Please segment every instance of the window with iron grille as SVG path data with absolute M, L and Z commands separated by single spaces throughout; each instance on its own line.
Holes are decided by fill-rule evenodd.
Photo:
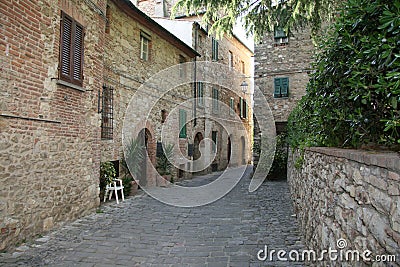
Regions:
M 83 67 L 84 45 L 84 29 L 82 25 L 81 25 L 72 18 L 63 12 L 62 11 L 61 16 L 60 51 L 60 56 L 59 79 L 82 87 L 83 81 Z
M 101 132 L 101 138 L 103 139 L 112 140 L 113 138 L 113 88 L 109 87 L 110 86 L 103 85 L 102 98 L 102 111 Z
M 212 40 L 212 60 L 214 61 L 218 61 L 218 53 L 219 45 L 217 40 L 213 37 Z
M 278 78 L 274 78 L 274 97 L 277 98 L 288 97 L 289 91 L 289 78 L 287 77 L 282 77 Z

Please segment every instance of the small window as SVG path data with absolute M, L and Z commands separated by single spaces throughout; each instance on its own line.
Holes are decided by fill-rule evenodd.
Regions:
M 179 134 L 179 138 L 186 138 L 187 136 L 187 129 L 186 125 L 187 115 L 186 111 L 182 109 L 179 109 L 179 127 L 180 131 Z
M 218 132 L 216 131 L 212 131 L 212 151 L 213 153 L 217 153 L 217 138 Z
M 179 58 L 179 74 L 181 78 L 185 78 L 186 76 L 186 65 L 183 63 L 186 63 L 186 58 L 184 56 L 180 55 Z
M 229 52 L 229 68 L 232 69 L 233 69 L 233 63 L 234 61 L 233 54 L 230 50 Z
M 241 72 L 244 73 L 245 73 L 245 65 L 244 61 L 241 61 Z
M 146 34 L 142 32 L 140 36 L 140 58 L 145 61 L 148 61 L 149 59 L 149 54 L 150 48 L 149 50 L 150 43 L 150 39 L 147 34 Z
M 232 97 L 231 96 L 229 104 L 230 108 L 229 110 L 229 114 L 232 115 L 235 113 L 234 106 L 234 98 Z
M 240 116 L 241 118 L 246 119 L 247 117 L 247 112 L 248 114 L 247 108 L 247 104 L 245 99 L 241 98 L 240 99 L 239 101 L 240 105 Z
M 218 113 L 219 111 L 219 91 L 218 89 L 213 87 L 212 91 L 213 107 L 213 111 L 214 113 Z
M 197 102 L 199 106 L 203 106 L 204 104 L 204 83 L 202 82 L 197 82 Z
M 213 37 L 212 38 L 212 60 L 214 61 L 218 61 L 218 55 L 219 45 L 217 40 Z
M 113 88 L 112 88 L 105 85 L 103 86 L 102 97 L 102 110 L 101 131 L 101 137 L 102 139 L 111 140 L 113 139 Z
M 288 44 L 288 37 L 284 30 L 282 28 L 278 27 L 277 26 L 274 30 L 274 45 L 277 46 L 283 46 L 287 44 Z
M 106 7 L 106 22 L 105 33 L 109 34 L 110 32 L 110 19 L 111 21 L 110 7 L 108 4 Z
M 60 80 L 66 81 L 79 86 L 83 86 L 83 68 L 84 46 L 84 28 L 80 24 L 70 17 L 63 12 L 61 14 L 62 19 L 61 24 L 60 51 L 60 59 L 59 76 Z
M 167 117 L 167 111 L 163 109 L 162 111 L 161 109 L 161 123 L 164 123 L 166 121 Z
M 274 97 L 277 98 L 288 97 L 289 95 L 289 78 L 287 77 L 283 77 L 279 78 L 274 78 Z

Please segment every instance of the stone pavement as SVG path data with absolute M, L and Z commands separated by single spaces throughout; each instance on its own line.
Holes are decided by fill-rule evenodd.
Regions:
M 262 261 L 257 260 L 257 253 L 267 245 L 269 249 L 299 250 L 303 249 L 302 243 L 292 208 L 286 181 L 266 181 L 256 192 L 248 193 L 250 168 L 247 168 L 246 175 L 232 191 L 223 198 L 209 205 L 193 208 L 179 208 L 163 204 L 142 193 L 128 199 L 118 205 L 113 201 L 101 207 L 102 213 L 93 214 L 66 225 L 31 243 L 18 248 L 17 252 L 0 254 L 0 266 L 6 266 L 204 266 L 303 266 L 303 264 L 294 262 Z M 215 179 L 219 173 L 202 176 L 180 183 L 189 186 L 202 185 Z

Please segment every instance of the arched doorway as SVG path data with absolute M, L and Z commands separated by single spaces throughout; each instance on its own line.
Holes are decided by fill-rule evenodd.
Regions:
M 201 141 L 203 140 L 203 136 L 201 132 L 198 132 L 195 136 L 194 140 L 193 153 L 193 159 L 194 163 L 193 169 L 196 170 L 201 170 L 203 166 L 202 167 L 202 162 L 198 161 L 201 157 L 202 156 L 200 146 Z M 200 173 L 198 172 L 194 172 L 193 174 Z
M 147 156 L 149 160 L 154 163 L 155 151 L 155 142 L 149 129 L 145 128 L 140 131 L 138 135 L 138 139 L 140 143 L 142 148 L 141 155 L 142 155 L 140 164 L 141 168 L 138 175 L 139 183 L 140 186 L 144 186 L 148 185 L 150 176 L 149 175 L 149 168 L 147 158 Z
M 244 136 L 241 136 L 241 137 L 240 145 L 241 165 L 245 165 L 246 163 L 246 147 L 245 140 Z

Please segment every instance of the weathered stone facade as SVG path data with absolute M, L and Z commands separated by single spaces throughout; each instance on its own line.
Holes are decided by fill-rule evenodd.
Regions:
M 0 62 L 1 66 L 0 123 L 0 179 L 2 183 L 0 191 L 0 250 L 6 249 L 9 245 L 31 237 L 65 221 L 69 221 L 94 210 L 99 205 L 98 186 L 100 152 L 98 148 L 100 135 L 99 128 L 99 116 L 97 112 L 97 93 L 103 82 L 102 72 L 103 68 L 102 60 L 104 40 L 106 2 L 101 0 L 93 1 L 16 1 L 0 2 Z M 71 17 L 84 27 L 85 35 L 83 46 L 85 67 L 83 85 L 77 86 L 60 81 L 59 75 L 60 35 L 61 11 Z
M 102 140 L 102 161 L 119 161 L 123 158 L 122 143 L 122 128 L 125 115 L 129 103 L 134 96 L 140 99 L 139 105 L 135 111 L 139 114 L 144 114 L 149 111 L 150 107 L 153 107 L 146 124 L 146 129 L 148 140 L 147 148 L 151 162 L 156 166 L 156 144 L 161 141 L 161 130 L 164 123 L 161 113 L 163 109 L 168 115 L 176 105 L 190 98 L 192 93 L 190 85 L 181 86 L 169 91 L 166 95 L 162 96 L 168 88 L 161 87 L 157 91 L 150 87 L 146 95 L 137 95 L 137 89 L 145 83 L 150 77 L 167 68 L 178 64 L 181 56 L 189 63 L 196 54 L 195 51 L 178 40 L 171 34 L 163 29 L 134 6 L 123 1 L 108 1 L 109 30 L 106 34 L 106 45 L 104 61 L 105 67 L 104 79 L 106 84 L 114 89 L 114 109 L 113 140 Z M 143 31 L 150 40 L 149 59 L 145 60 L 140 58 L 141 45 L 140 40 Z M 172 138 L 169 142 L 174 143 L 175 147 L 181 147 L 182 153 L 187 154 L 188 142 L 192 143 L 191 136 L 192 127 L 189 123 L 187 128 L 188 138 L 181 138 L 178 145 Z M 174 116 L 176 128 L 163 133 L 169 136 L 177 136 L 179 132 L 178 128 L 179 124 L 178 117 Z M 148 174 L 149 185 L 157 185 L 155 173 Z M 191 107 L 186 107 L 188 118 L 191 118 Z M 131 122 L 136 125 L 141 122 L 136 120 Z M 178 173 L 175 169 L 174 177 L 178 178 Z M 188 70 L 187 75 L 191 75 Z
M 345 149 L 327 148 L 310 148 L 305 150 L 303 161 L 299 152 L 291 153 L 288 164 L 288 179 L 295 209 L 307 247 L 316 251 L 329 248 L 337 249 L 337 241 L 342 238 L 348 243 L 344 250 L 357 250 L 361 253 L 367 250 L 372 252 L 371 258 L 377 255 L 395 255 L 397 262 L 373 263 L 372 266 L 399 266 L 400 250 L 400 159 L 398 154 L 386 152 L 379 153 L 375 152 Z M 330 266 L 365 266 L 361 259 L 360 262 L 345 262 L 335 261 L 329 262 Z
M 287 44 L 281 45 L 275 44 L 274 38 L 274 34 L 267 34 L 260 43 L 255 46 L 255 83 L 264 94 L 269 104 L 274 116 L 275 122 L 286 122 L 289 115 L 292 109 L 305 93 L 306 85 L 309 79 L 308 74 L 310 70 L 311 58 L 314 51 L 314 46 L 310 36 L 310 31 L 305 29 L 304 31 L 294 32 L 292 36 L 289 36 Z M 289 93 L 288 97 L 274 97 L 274 78 L 289 77 Z

